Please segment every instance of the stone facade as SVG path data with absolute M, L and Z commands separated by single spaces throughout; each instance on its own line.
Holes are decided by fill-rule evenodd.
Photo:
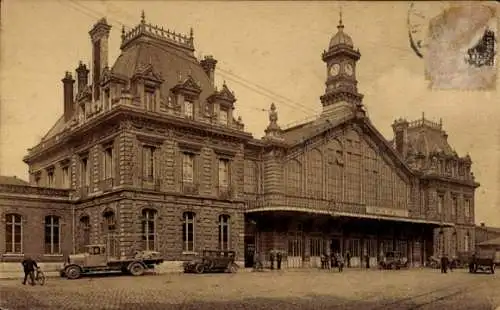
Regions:
M 29 166 L 31 184 L 45 191 L 67 188 L 58 201 L 39 199 L 39 213 L 32 213 L 29 208 L 19 208 L 24 225 L 32 225 L 28 219 L 39 218 L 59 205 L 63 224 L 62 248 L 58 252 L 81 251 L 86 244 L 106 243 L 114 256 L 126 256 L 134 249 L 155 249 L 172 261 L 187 260 L 204 249 L 228 249 L 236 251 L 238 260 L 252 260 L 256 252 L 267 254 L 270 249 L 279 249 L 288 253 L 290 264 L 310 264 L 329 248 L 333 251 L 352 252 L 355 264 L 360 265 L 364 254 L 374 263 L 382 251 L 399 250 L 420 265 L 429 255 L 443 251 L 451 255 L 467 237 L 473 249 L 474 217 L 474 190 L 478 186 L 470 172 L 470 157 L 461 158 L 451 151 L 441 130 L 425 119 L 411 124 L 400 119 L 394 124 L 395 142 L 387 141 L 371 123 L 362 106 L 363 95 L 357 91 L 356 66 L 361 56 L 341 24 L 322 57 L 328 69 L 325 94 L 320 97 L 324 112 L 316 119 L 284 128 L 278 125 L 278 110 L 273 103 L 270 108 L 269 124 L 262 139 L 256 139 L 246 132 L 242 120 L 234 115 L 236 98 L 225 83 L 219 89 L 214 86 L 214 73 L 217 62 L 211 55 L 199 60 L 194 57 L 193 34 L 183 35 L 146 23 L 144 16 L 138 26 L 122 35 L 121 54 L 111 68 L 107 66 L 107 43 L 110 27 L 103 18 L 90 31 L 93 44 L 93 83 L 89 86 L 88 69 L 80 63 L 76 70 L 77 87 L 74 95 L 71 72 L 64 75 L 64 114 L 38 145 L 32 148 L 24 159 Z M 420 145 L 438 145 L 419 141 L 440 135 L 441 149 L 419 149 Z M 39 253 L 40 247 L 30 240 L 24 251 Z M 443 163 L 443 171 L 435 165 L 436 161 Z M 415 138 L 413 132 L 425 133 Z

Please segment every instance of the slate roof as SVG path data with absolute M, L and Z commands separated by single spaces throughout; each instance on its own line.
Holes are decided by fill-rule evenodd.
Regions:
M 29 185 L 29 183 L 15 176 L 0 176 L 0 185 L 16 185 L 25 186 Z
M 190 75 L 196 82 L 200 82 L 202 91 L 200 95 L 200 100 L 203 101 L 215 91 L 210 82 L 209 78 L 195 57 L 184 51 L 172 48 L 161 43 L 153 41 L 148 42 L 142 41 L 138 41 L 133 44 L 131 44 L 125 48 L 115 62 L 111 70 L 115 74 L 130 78 L 133 76 L 136 71 L 140 71 L 145 66 L 152 65 L 154 71 L 160 74 L 164 81 L 161 86 L 161 92 L 164 96 L 169 94 L 171 88 L 180 83 L 179 76 L 183 82 Z

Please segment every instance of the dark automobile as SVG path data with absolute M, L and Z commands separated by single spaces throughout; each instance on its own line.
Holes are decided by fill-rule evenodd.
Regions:
M 408 262 L 406 258 L 403 257 L 402 258 L 400 252 L 390 251 L 385 253 L 385 257 L 379 263 L 379 268 L 382 269 L 394 269 L 398 270 L 402 268 L 407 268 L 408 266 Z
M 183 267 L 185 273 L 198 273 L 198 274 L 210 272 L 229 272 L 234 273 L 238 270 L 238 266 L 235 262 L 235 251 L 208 250 L 204 250 L 202 256 L 198 258 L 194 259 L 190 261 L 184 262 Z
M 489 272 L 494 275 L 497 261 L 495 253 L 491 252 L 481 251 L 482 252 L 477 252 L 472 255 L 469 262 L 469 273 L 485 272 Z

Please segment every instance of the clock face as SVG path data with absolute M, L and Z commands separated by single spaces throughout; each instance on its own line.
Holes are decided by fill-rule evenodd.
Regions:
M 346 63 L 348 64 L 345 64 L 344 68 L 344 72 L 349 76 L 352 76 L 353 72 L 353 68 L 351 64 L 350 63 Z
M 340 65 L 337 63 L 333 64 L 330 68 L 330 72 L 329 70 L 331 76 L 339 75 L 338 74 L 340 70 Z

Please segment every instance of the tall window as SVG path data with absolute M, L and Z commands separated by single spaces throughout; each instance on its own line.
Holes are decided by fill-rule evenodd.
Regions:
M 110 92 L 109 88 L 108 88 L 104 90 L 104 94 L 105 96 L 104 100 L 105 106 L 105 110 L 109 110 L 111 108 L 110 101 Z
M 452 203 L 451 214 L 453 218 L 454 219 L 455 219 L 457 211 L 457 197 L 453 196 L 452 199 Z
M 195 155 L 190 153 L 184 153 L 182 154 L 183 158 L 182 161 L 183 167 L 182 174 L 183 172 L 182 178 L 184 183 L 193 183 L 194 181 L 194 163 Z
M 464 237 L 464 251 L 467 252 L 469 251 L 469 235 L 467 232 L 466 235 Z
M 324 174 L 322 172 L 323 168 L 323 164 L 322 155 L 317 149 L 313 149 L 308 155 L 308 171 L 307 180 L 308 194 L 314 197 L 318 198 L 322 198 L 323 190 L 323 178 Z
M 64 166 L 62 169 L 62 184 L 63 188 L 69 188 L 70 186 L 69 169 L 69 167 L 68 166 Z
M 60 218 L 56 216 L 45 216 L 45 254 L 57 254 L 61 253 L 60 242 L 61 242 L 60 237 Z
M 464 204 L 464 214 L 466 219 L 469 219 L 471 216 L 471 212 L 470 201 L 469 199 L 465 199 Z
M 23 232 L 22 219 L 21 215 L 15 214 L 7 214 L 5 217 L 6 224 L 5 229 L 5 243 L 6 241 L 5 252 L 8 253 L 14 253 L 19 254 L 23 252 L 23 244 L 22 240 Z
M 156 244 L 155 240 L 156 232 L 156 227 L 157 211 L 150 209 L 146 209 L 142 211 L 142 239 L 144 243 L 144 250 L 156 250 Z
M 220 215 L 219 218 L 219 249 L 222 250 L 229 250 L 229 240 L 230 242 L 229 233 L 229 216 L 227 215 Z
M 49 170 L 47 173 L 47 186 L 49 187 L 53 187 L 54 185 L 54 172 L 53 170 Z
M 104 235 L 106 239 L 106 243 L 108 246 L 108 251 L 111 256 L 117 256 L 119 252 L 118 245 L 118 241 L 115 236 L 116 226 L 116 220 L 115 213 L 111 210 L 106 210 L 103 214 L 103 218 L 104 222 L 103 225 L 103 229 Z
M 193 102 L 188 101 L 184 101 L 184 113 L 187 118 L 193 118 L 194 114 L 194 106 Z
M 219 118 L 219 120 L 220 124 L 224 125 L 228 125 L 228 110 L 224 109 L 220 109 Z
M 302 193 L 301 188 L 302 190 L 301 182 L 302 184 L 301 166 L 299 162 L 295 160 L 293 160 L 289 162 L 288 161 L 286 169 L 287 179 L 286 186 L 287 184 L 287 192 L 290 194 L 296 195 L 300 195 Z
M 89 171 L 88 158 L 85 157 L 81 159 L 81 184 L 84 186 L 89 186 L 90 184 L 90 175 Z
M 147 110 L 151 111 L 155 111 L 156 107 L 156 98 L 155 94 L 154 89 L 147 89 L 145 92 L 145 105 Z
M 81 250 L 85 250 L 84 249 L 85 246 L 90 244 L 90 231 L 91 227 L 90 222 L 90 217 L 88 216 L 82 216 L 80 219 L 81 242 Z
M 225 159 L 219 159 L 219 169 L 218 173 L 219 177 L 219 186 L 222 187 L 228 187 L 229 183 L 229 160 Z
M 195 213 L 191 212 L 185 212 L 183 215 L 183 251 L 188 252 L 194 252 L 195 245 L 194 240 L 194 227 Z
M 143 175 L 144 179 L 151 181 L 154 179 L 155 175 L 155 164 L 154 160 L 155 154 L 155 147 L 151 146 L 143 146 Z
M 104 179 L 112 179 L 114 175 L 114 156 L 113 147 L 110 146 L 104 149 L 103 168 Z
M 443 213 L 444 199 L 444 195 L 438 195 L 438 203 L 437 210 L 438 214 L 442 214 Z
M 41 177 L 39 173 L 38 172 L 35 176 L 35 184 L 36 186 L 40 186 Z

